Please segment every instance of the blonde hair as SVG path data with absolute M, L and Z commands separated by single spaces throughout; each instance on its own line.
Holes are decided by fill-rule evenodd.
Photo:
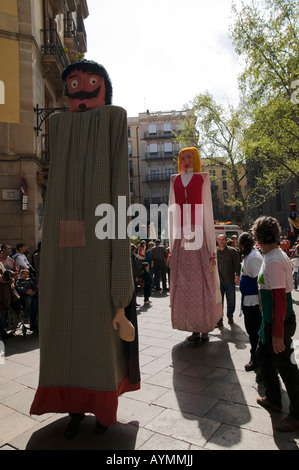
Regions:
M 179 152 L 178 165 L 178 173 L 181 173 L 181 165 L 180 158 L 184 152 L 185 153 L 187 151 L 192 152 L 193 160 L 193 171 L 196 172 L 201 172 L 201 163 L 200 154 L 197 148 L 195 147 L 191 147 L 183 149 Z

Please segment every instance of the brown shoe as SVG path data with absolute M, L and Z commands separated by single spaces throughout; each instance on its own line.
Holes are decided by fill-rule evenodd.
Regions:
M 299 429 L 299 420 L 294 419 L 289 413 L 282 421 L 275 426 L 275 428 L 277 431 L 286 432 L 291 432 L 295 431 Z
M 257 403 L 261 406 L 267 409 L 269 409 L 275 411 L 281 411 L 282 407 L 281 405 L 277 405 L 270 402 L 267 397 L 258 397 L 257 399 Z

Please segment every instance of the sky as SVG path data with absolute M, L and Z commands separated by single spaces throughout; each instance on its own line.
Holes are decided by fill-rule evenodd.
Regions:
M 238 105 L 239 94 L 237 77 L 241 70 L 241 62 L 235 51 L 229 35 L 229 26 L 232 22 L 231 0 L 88 0 L 89 16 L 85 21 L 88 50 L 84 57 L 96 61 L 105 67 L 111 79 L 113 87 L 113 104 L 125 108 L 129 117 L 134 117 L 147 110 L 151 112 L 180 111 L 190 104 L 198 94 L 209 91 L 217 102 Z

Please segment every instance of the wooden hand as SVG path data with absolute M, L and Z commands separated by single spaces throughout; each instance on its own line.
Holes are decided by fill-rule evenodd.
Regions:
M 132 323 L 126 318 L 124 309 L 122 308 L 117 310 L 117 312 L 112 321 L 112 325 L 114 329 L 119 331 L 119 335 L 121 339 L 125 341 L 130 342 L 134 341 L 135 337 L 135 329 Z

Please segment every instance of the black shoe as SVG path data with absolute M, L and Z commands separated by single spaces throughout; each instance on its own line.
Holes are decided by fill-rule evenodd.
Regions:
M 94 433 L 98 435 L 98 434 L 102 434 L 107 431 L 108 427 L 109 426 L 105 426 L 101 425 L 98 421 L 96 421 L 96 425 L 94 431 Z
M 221 328 L 219 327 L 223 327 L 223 318 L 221 318 L 216 325 L 216 327 Z
M 85 417 L 85 415 L 83 414 L 75 414 L 71 416 L 71 419 L 67 426 L 67 427 L 64 434 L 66 438 L 72 439 L 73 438 L 77 435 L 79 428 L 80 423 Z
M 246 371 L 252 371 L 256 369 L 257 367 L 257 363 L 251 361 L 244 366 L 244 367 Z

